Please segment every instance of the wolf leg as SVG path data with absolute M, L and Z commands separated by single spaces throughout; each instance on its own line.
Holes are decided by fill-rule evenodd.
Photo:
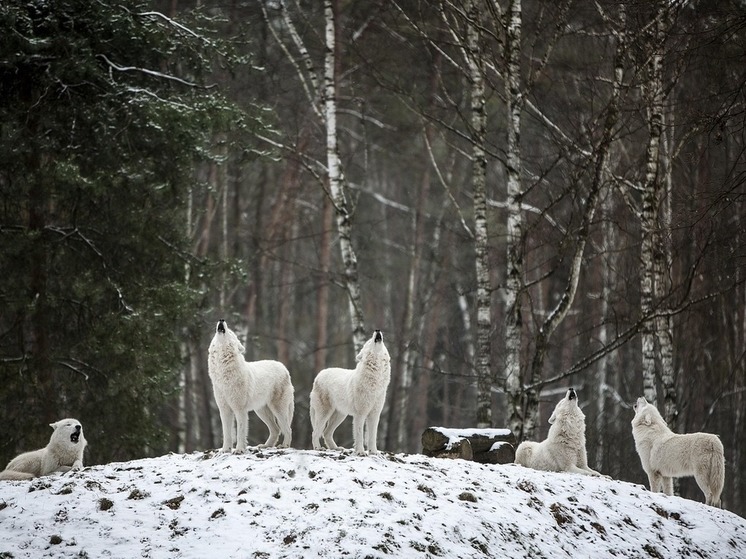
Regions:
M 248 438 L 248 411 L 243 411 L 235 412 L 237 428 L 235 453 L 243 453 L 246 449 Z
M 353 428 L 354 450 L 356 455 L 362 456 L 366 454 L 364 447 L 364 430 L 365 416 L 353 415 Z
M 375 408 L 368 416 L 365 422 L 366 426 L 366 436 L 367 448 L 370 454 L 376 455 L 379 453 L 377 447 L 377 434 L 380 417 L 381 408 Z
M 225 405 L 219 405 L 219 410 L 223 434 L 223 445 L 221 449 L 222 452 L 228 452 L 231 450 L 234 434 L 234 419 L 233 414 L 229 407 Z
M 280 432 L 277 422 L 275 419 L 274 415 L 268 406 L 266 406 L 254 410 L 259 417 L 267 426 L 269 430 L 269 435 L 266 441 L 262 446 L 267 447 L 276 446 Z
M 326 423 L 326 427 L 324 431 L 323 437 L 326 444 L 329 449 L 336 449 L 340 448 L 334 440 L 333 436 L 335 431 L 344 420 L 346 415 L 334 410 Z

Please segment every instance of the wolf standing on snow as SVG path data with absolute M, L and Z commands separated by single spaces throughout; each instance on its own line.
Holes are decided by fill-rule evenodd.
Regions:
M 291 446 L 291 425 L 294 409 L 294 391 L 288 370 L 282 363 L 272 360 L 246 362 L 243 356 L 245 349 L 233 331 L 228 328 L 225 321 L 221 319 L 217 324 L 215 334 L 209 347 L 208 369 L 220 415 L 223 434 L 222 451 L 229 452 L 235 440 L 235 452 L 242 453 L 246 449 L 248 437 L 248 413 L 253 410 L 269 429 L 269 437 L 263 446 L 276 446 L 281 432 L 283 437 L 282 447 Z
M 37 450 L 24 453 L 11 460 L 4 471 L 0 472 L 0 480 L 26 480 L 41 476 L 45 476 L 54 472 L 64 472 L 83 468 L 83 455 L 87 442 L 83 435 L 82 426 L 76 419 L 68 418 L 49 425 L 54 429 L 47 447 Z
M 566 472 L 598 476 L 603 475 L 588 467 L 587 454 L 585 443 L 585 417 L 578 405 L 577 395 L 574 389 L 570 388 L 563 399 L 556 406 L 549 420 L 551 426 L 546 440 L 542 442 L 525 441 L 520 444 L 516 450 L 515 463 L 534 469 L 557 472 Z
M 378 454 L 377 445 L 377 433 L 379 421 L 390 379 L 390 356 L 383 342 L 381 330 L 376 330 L 371 338 L 366 341 L 356 358 L 358 363 L 355 369 L 331 368 L 324 369 L 317 374 L 310 397 L 310 408 L 313 448 L 319 450 L 322 435 L 328 449 L 338 448 L 333 438 L 334 431 L 348 415 L 353 415 L 353 431 L 355 454 L 366 455 L 364 445 L 371 454 Z
M 632 431 L 636 449 L 644 470 L 648 476 L 651 491 L 673 495 L 673 477 L 693 476 L 705 496 L 706 504 L 720 507 L 725 474 L 723 445 L 716 435 L 705 433 L 677 434 L 670 430 L 656 407 L 640 396 L 634 406 L 635 415 L 632 421 Z

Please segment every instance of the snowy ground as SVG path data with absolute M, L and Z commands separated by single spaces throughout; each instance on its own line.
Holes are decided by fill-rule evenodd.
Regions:
M 435 459 L 417 455 L 352 456 L 349 452 L 252 449 L 243 456 L 214 453 L 169 456 L 93 467 L 82 471 L 22 482 L 0 482 L 0 558 L 81 557 L 184 557 L 279 558 L 283 557 L 376 558 L 392 557 L 415 558 L 545 557 L 728 558 L 746 557 L 746 519 L 693 501 L 652 494 L 639 485 L 579 475 L 540 473 L 517 466 L 487 466 L 460 460 Z

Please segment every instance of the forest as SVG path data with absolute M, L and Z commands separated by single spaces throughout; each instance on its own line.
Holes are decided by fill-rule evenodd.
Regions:
M 746 4 L 741 0 L 576 1 L 484 0 L 157 0 L 6 0 L 0 6 L 0 404 L 6 435 L 0 443 L 0 463 L 47 442 L 53 420 L 74 416 L 85 425 L 88 465 L 220 446 L 220 422 L 207 370 L 207 348 L 221 317 L 242 337 L 248 359 L 277 359 L 288 365 L 295 388 L 294 447 L 310 448 L 309 394 L 316 372 L 328 366 L 354 367 L 355 352 L 374 329 L 382 329 L 391 358 L 392 376 L 379 431 L 379 450 L 417 453 L 426 427 L 509 427 L 520 440 L 543 440 L 550 412 L 570 385 L 576 389 L 586 417 L 589 465 L 617 479 L 647 484 L 631 435 L 632 404 L 640 395 L 655 403 L 674 431 L 717 433 L 726 448 L 725 508 L 746 515 L 746 156 Z M 252 413 L 249 444 L 263 442 L 267 430 Z M 693 480 L 681 480 L 680 495 L 702 499 Z M 351 447 L 351 431 L 345 423 L 337 442 Z

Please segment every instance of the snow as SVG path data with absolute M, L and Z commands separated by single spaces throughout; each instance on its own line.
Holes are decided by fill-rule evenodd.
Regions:
M 318 557 L 383 558 L 575 557 L 730 558 L 746 556 L 746 519 L 690 500 L 650 493 L 642 486 L 591 476 L 538 472 L 515 465 L 488 466 L 472 462 L 400 454 L 358 458 L 349 452 L 251 448 L 244 456 L 212 452 L 167 456 L 99 466 L 24 482 L 0 482 L 0 557 L 116 557 L 191 557 L 294 558 Z

